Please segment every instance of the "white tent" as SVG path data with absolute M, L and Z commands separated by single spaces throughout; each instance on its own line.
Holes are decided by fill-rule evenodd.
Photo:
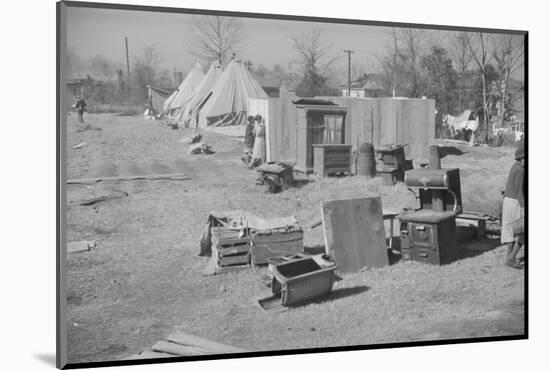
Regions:
M 209 126 L 222 126 L 244 124 L 246 120 L 248 101 L 249 98 L 269 98 L 259 84 L 251 75 L 243 64 L 239 61 L 232 60 L 225 70 L 213 86 L 198 113 L 198 126 L 202 128 Z
M 205 76 L 200 65 L 197 62 L 174 93 L 166 100 L 164 107 L 165 112 L 172 116 L 178 115 L 189 100 L 195 90 Z
M 198 110 L 201 105 L 208 96 L 215 83 L 222 74 L 223 70 L 218 63 L 213 63 L 204 78 L 195 90 L 179 116 L 178 120 L 181 125 L 195 127 L 198 116 Z M 193 124 L 189 123 L 193 122 Z

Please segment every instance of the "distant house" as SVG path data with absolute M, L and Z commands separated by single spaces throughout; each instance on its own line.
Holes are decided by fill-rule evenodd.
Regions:
M 279 97 L 279 92 L 281 87 L 282 81 L 281 79 L 273 78 L 262 77 L 254 75 L 255 76 L 253 76 L 263 89 L 268 96 L 272 98 L 276 98 Z
M 68 91 L 72 93 L 75 96 L 83 94 L 86 89 L 90 89 L 96 86 L 102 85 L 106 82 L 102 81 L 95 80 L 88 75 L 86 78 L 75 78 L 67 80 L 67 85 Z
M 341 90 L 342 96 L 348 96 L 360 98 L 369 97 L 374 98 L 387 96 L 385 95 L 383 86 L 381 82 L 381 75 L 372 73 L 374 74 L 364 74 L 359 78 L 351 82 L 351 88 L 349 88 L 348 83 L 341 84 Z

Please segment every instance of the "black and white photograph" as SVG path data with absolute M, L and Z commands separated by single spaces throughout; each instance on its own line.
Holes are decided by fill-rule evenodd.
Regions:
M 528 205 L 528 108 L 527 71 L 528 31 L 524 29 L 492 28 L 369 21 L 368 14 L 351 20 L 312 17 L 307 13 L 290 16 L 183 8 L 160 8 L 64 1 L 57 3 L 58 43 L 58 288 L 57 367 L 78 367 L 190 361 L 396 347 L 527 339 Z

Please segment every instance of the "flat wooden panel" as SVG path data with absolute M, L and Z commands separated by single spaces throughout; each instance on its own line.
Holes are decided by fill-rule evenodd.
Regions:
M 338 266 L 338 271 L 345 273 L 357 273 L 363 268 L 382 267 L 388 265 L 388 257 L 386 247 L 381 197 L 353 199 L 324 201 L 321 206 L 324 227 L 326 252 L 334 257 Z

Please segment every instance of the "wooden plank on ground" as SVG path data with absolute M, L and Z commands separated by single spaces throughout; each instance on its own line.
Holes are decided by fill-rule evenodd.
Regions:
M 89 184 L 98 182 L 111 180 L 112 181 L 121 181 L 144 180 L 189 180 L 192 178 L 186 177 L 184 173 L 174 173 L 170 174 L 159 174 L 147 175 L 125 176 L 101 177 L 92 178 L 76 179 L 71 179 L 67 180 L 67 184 Z
M 95 197 L 87 199 L 78 200 L 74 201 L 70 201 L 68 204 L 69 206 L 78 205 L 86 206 L 93 205 L 97 203 L 109 200 L 121 198 L 129 196 L 128 195 L 128 193 L 124 192 L 120 192 L 120 193 Z
M 216 353 L 208 349 L 202 348 L 195 346 L 191 346 L 174 343 L 167 341 L 160 341 L 155 344 L 152 347 L 153 350 L 159 352 L 163 352 L 175 355 L 184 356 L 195 356 L 212 354 Z
M 177 355 L 162 352 L 150 351 L 144 351 L 140 353 L 132 355 L 128 357 L 124 358 L 124 360 L 135 360 L 148 359 L 163 358 L 167 358 L 174 357 Z
M 211 353 L 240 353 L 249 352 L 249 351 L 236 347 L 229 345 L 219 343 L 212 341 L 196 336 L 181 332 L 179 332 L 168 336 L 167 340 L 182 345 L 198 347 L 211 351 Z
M 325 246 L 327 254 L 333 256 L 338 266 L 338 271 L 342 273 L 355 273 L 364 268 L 381 267 L 388 265 L 388 258 L 385 241 L 385 231 L 384 227 L 382 205 L 380 196 L 367 198 L 321 201 L 321 208 L 325 237 Z
M 88 251 L 92 248 L 95 247 L 95 241 L 89 241 L 85 240 L 83 241 L 71 242 L 67 243 L 67 253 L 75 253 L 79 252 Z

